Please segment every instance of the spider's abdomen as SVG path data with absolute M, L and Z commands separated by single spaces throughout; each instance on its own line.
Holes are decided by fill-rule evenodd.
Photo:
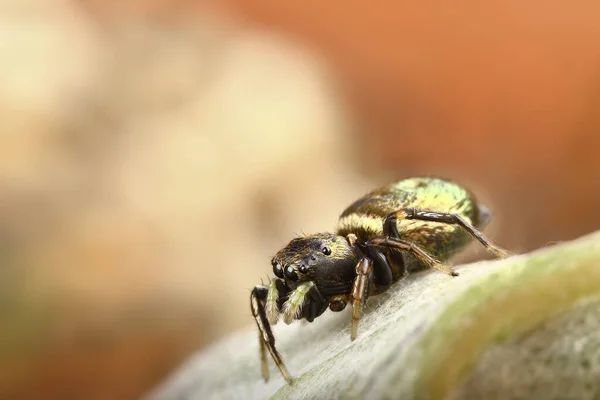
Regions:
M 383 235 L 383 222 L 388 215 L 406 208 L 412 208 L 420 210 L 456 214 L 469 223 L 477 227 L 481 227 L 482 223 L 486 219 L 471 193 L 466 189 L 450 181 L 437 178 L 409 178 L 372 191 L 356 201 L 341 213 L 336 231 L 338 235 L 345 236 L 352 233 L 362 240 L 366 241 L 374 237 Z M 397 221 L 397 228 L 401 239 L 414 243 L 440 260 L 443 261 L 462 248 L 469 240 L 469 234 L 458 226 L 435 222 L 405 219 Z

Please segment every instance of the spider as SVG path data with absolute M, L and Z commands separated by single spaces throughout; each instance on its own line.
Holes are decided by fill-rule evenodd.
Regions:
M 275 276 L 266 286 L 258 285 L 251 292 L 251 309 L 259 331 L 260 352 L 262 376 L 266 382 L 269 377 L 266 351 L 268 350 L 286 381 L 291 384 L 292 378 L 275 346 L 275 341 L 271 328 L 282 314 L 284 322 L 288 324 L 298 319 L 305 319 L 310 323 L 328 309 L 334 312 L 342 311 L 349 303 L 352 307 L 351 340 L 357 338 L 358 326 L 367 297 L 383 293 L 394 283 L 411 272 L 426 268 L 433 268 L 452 276 L 459 275 L 452 268 L 442 263 L 464 247 L 473 236 L 494 255 L 501 258 L 509 257 L 508 252 L 490 242 L 480 231 L 489 221 L 489 211 L 477 202 L 468 190 L 450 181 L 436 178 L 409 178 L 375 190 L 357 200 L 342 212 L 334 233 L 317 233 L 293 239 L 272 258 L 272 265 Z

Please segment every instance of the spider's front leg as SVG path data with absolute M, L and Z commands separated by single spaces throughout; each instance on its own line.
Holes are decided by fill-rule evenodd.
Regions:
M 251 309 L 259 330 L 259 340 L 262 376 L 266 382 L 269 378 L 266 350 L 268 350 L 277 366 L 288 383 L 292 384 L 292 378 L 275 346 L 275 340 L 270 326 L 277 323 L 280 312 L 284 314 L 284 322 L 289 324 L 295 319 L 300 319 L 304 318 L 310 322 L 325 311 L 328 305 L 328 298 L 324 298 L 313 282 L 303 282 L 290 292 L 281 279 L 272 279 L 268 286 L 256 286 L 251 293 Z
M 291 384 L 292 378 L 275 347 L 275 340 L 271 328 L 266 308 L 267 303 L 272 307 L 270 299 L 273 295 L 277 298 L 277 292 L 273 294 L 273 288 L 277 289 L 277 284 L 273 279 L 268 287 L 262 286 L 256 286 L 251 292 L 251 310 L 257 324 L 259 332 L 259 343 L 261 363 L 261 373 L 266 383 L 269 378 L 269 371 L 268 371 L 266 351 L 267 349 L 287 382 Z M 274 304 L 277 305 L 277 299 Z

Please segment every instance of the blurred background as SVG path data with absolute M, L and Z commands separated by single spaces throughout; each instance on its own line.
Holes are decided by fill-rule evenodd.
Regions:
M 133 399 L 145 394 L 193 352 L 235 330 L 253 326 L 248 305 L 249 289 L 270 273 L 270 257 L 297 234 L 333 229 L 341 209 L 373 187 L 404 177 L 422 174 L 448 176 L 470 187 L 494 211 L 495 219 L 486 232 L 500 245 L 519 253 L 583 235 L 600 228 L 600 5 L 596 2 L 521 1 L 411 2 L 347 2 L 240 0 L 212 2 L 186 0 L 0 0 L 0 399 Z M 486 253 L 472 246 L 462 260 L 487 257 Z

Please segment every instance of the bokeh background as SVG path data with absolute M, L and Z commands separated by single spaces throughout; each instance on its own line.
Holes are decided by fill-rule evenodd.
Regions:
M 355 198 L 378 184 L 413 175 L 443 175 L 469 185 L 496 215 L 487 232 L 498 244 L 520 253 L 579 236 L 600 228 L 600 3 L 589 1 L 495 0 L 484 2 L 358 2 L 231 0 L 217 2 L 149 0 L 0 0 L 0 399 L 129 399 L 141 397 L 191 354 L 228 333 L 253 325 L 248 306 L 249 289 L 270 273 L 269 258 L 295 234 L 332 229 L 340 211 Z M 488 256 L 474 246 L 462 260 Z

